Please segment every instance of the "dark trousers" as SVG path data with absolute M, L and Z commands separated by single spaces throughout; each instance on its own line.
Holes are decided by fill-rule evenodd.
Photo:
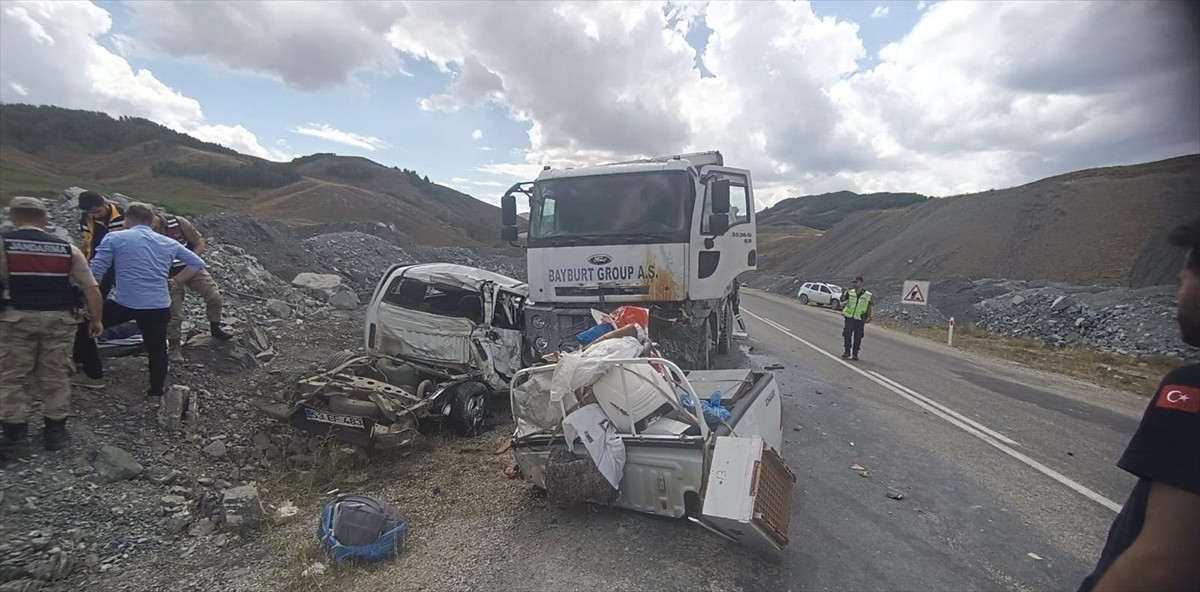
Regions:
M 130 309 L 111 300 L 105 300 L 103 312 L 103 323 L 106 328 L 122 324 L 132 320 L 136 322 L 149 358 L 150 386 L 148 396 L 161 396 L 164 389 L 168 368 L 167 331 L 170 320 L 170 309 Z M 102 367 L 96 342 L 88 337 L 81 347 L 86 371 L 89 364 L 94 364 L 97 374 L 87 373 L 93 377 L 102 377 Z
M 860 350 L 862 341 L 864 334 L 865 324 L 863 320 L 844 317 L 845 322 L 843 332 L 844 348 L 846 352 L 851 352 L 856 356 Z
M 81 366 L 85 374 L 92 378 L 98 379 L 103 377 L 103 370 L 95 343 L 89 336 L 88 322 L 84 321 L 78 325 L 77 331 L 74 340 L 72 358 L 75 363 Z M 103 277 L 99 283 L 102 300 L 106 300 L 115 284 L 115 272 L 110 269 Z

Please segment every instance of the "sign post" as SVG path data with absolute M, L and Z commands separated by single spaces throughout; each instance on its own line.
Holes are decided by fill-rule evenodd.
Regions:
M 927 306 L 929 293 L 929 281 L 924 281 L 906 280 L 903 285 L 901 304 Z M 913 325 L 913 318 L 910 313 L 908 316 L 908 334 L 912 335 Z
M 950 317 L 949 321 L 948 338 L 948 347 L 954 347 L 954 341 L 955 321 L 954 317 Z

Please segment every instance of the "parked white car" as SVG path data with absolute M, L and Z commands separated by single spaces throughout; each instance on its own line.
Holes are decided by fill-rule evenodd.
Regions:
M 829 306 L 836 310 L 840 310 L 842 306 L 842 288 L 833 284 L 814 282 L 810 282 L 802 285 L 797 296 L 801 303 L 806 304 L 816 304 L 822 306 Z

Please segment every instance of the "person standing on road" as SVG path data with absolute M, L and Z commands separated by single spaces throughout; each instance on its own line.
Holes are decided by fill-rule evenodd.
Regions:
M 222 308 L 222 297 L 217 285 L 207 270 L 202 270 L 186 282 L 176 282 L 171 290 L 170 317 L 167 335 L 170 362 L 181 363 L 185 361 L 181 348 L 184 292 L 185 286 L 200 294 L 206 305 L 206 315 L 209 322 L 211 335 L 220 340 L 227 340 L 233 337 L 221 328 Z M 156 213 L 153 228 L 156 232 L 173 239 L 198 256 L 203 254 L 205 247 L 204 237 L 185 217 Z M 172 264 L 168 276 L 174 278 L 188 266 L 177 258 Z
M 9 214 L 14 229 L 4 232 L 0 241 L 0 363 L 0 420 L 3 430 L 5 449 L 18 455 L 27 443 L 30 400 L 27 384 L 28 375 L 35 376 L 42 396 L 43 434 L 45 449 L 61 450 L 66 434 L 66 422 L 71 410 L 71 376 L 74 371 L 68 351 L 77 322 L 78 294 L 81 290 L 89 313 L 88 334 L 93 339 L 100 336 L 102 299 L 96 282 L 81 251 L 66 241 L 47 232 L 48 216 L 44 203 L 39 199 L 28 197 L 13 197 Z
M 108 200 L 102 195 L 93 191 L 83 191 L 77 198 L 77 208 L 82 211 L 79 226 L 82 239 L 79 248 L 89 262 L 95 254 L 97 247 L 108 233 L 124 230 L 124 210 L 119 205 Z M 104 386 L 102 366 L 96 347 L 89 347 L 88 322 L 79 324 L 75 337 L 72 357 L 76 364 L 82 366 L 82 373 L 75 377 L 74 384 L 88 388 L 100 388 Z M 99 280 L 99 288 L 102 300 L 107 298 L 113 287 L 116 275 L 111 271 Z
M 1138 481 L 1112 526 L 1095 570 L 1080 584 L 1079 592 L 1100 592 L 1135 590 L 1200 590 L 1200 363 L 1193 363 L 1176 369 L 1167 374 L 1147 407 L 1138 428 L 1118 463 L 1119 467 L 1138 477 Z M 1200 219 L 1171 233 L 1170 243 L 1189 249 L 1180 277 L 1177 315 L 1184 343 L 1200 347 Z
M 90 265 L 93 276 L 100 277 L 115 267 L 116 283 L 112 298 L 104 303 L 103 319 L 105 328 L 135 320 L 148 353 L 150 369 L 150 385 L 148 396 L 155 398 L 162 396 L 168 369 L 167 332 L 170 320 L 171 290 L 188 283 L 205 265 L 201 259 L 177 241 L 157 233 L 151 227 L 156 217 L 152 207 L 143 203 L 130 203 L 125 212 L 126 231 L 109 234 L 99 245 Z M 172 278 L 167 278 L 172 264 L 177 258 L 187 266 Z M 91 348 L 96 349 L 95 341 L 90 341 Z
M 865 290 L 862 276 L 857 276 L 853 282 L 852 289 L 843 291 L 842 299 L 844 303 L 842 310 L 844 318 L 844 327 L 843 331 L 844 351 L 841 357 L 845 359 L 859 360 L 859 354 L 866 324 L 870 322 L 873 304 L 871 292 Z

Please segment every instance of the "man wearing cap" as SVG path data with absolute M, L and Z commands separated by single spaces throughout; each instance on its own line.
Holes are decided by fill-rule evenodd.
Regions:
M 117 204 L 108 200 L 102 194 L 92 191 L 82 191 L 77 198 L 77 206 L 81 213 L 79 228 L 82 239 L 79 248 L 89 261 L 94 256 L 98 245 L 108 233 L 124 230 L 124 210 Z M 100 388 L 104 386 L 102 367 L 98 351 L 95 347 L 88 347 L 91 340 L 88 335 L 87 323 L 79 324 L 75 339 L 72 357 L 76 363 L 82 367 L 82 373 L 76 376 L 74 381 L 76 385 L 88 388 Z M 111 271 L 98 280 L 102 299 L 107 299 L 115 282 L 115 274 Z
M 14 197 L 10 205 L 9 216 L 14 229 L 2 233 L 0 243 L 0 349 L 0 422 L 3 428 L 5 454 L 19 455 L 27 443 L 30 400 L 26 387 L 27 376 L 36 376 L 41 394 L 45 428 L 43 433 L 46 450 L 59 450 L 63 445 L 66 433 L 66 421 L 71 409 L 70 379 L 74 370 L 70 357 L 70 348 L 77 323 L 77 290 L 82 290 L 89 316 L 88 333 L 93 340 L 102 332 L 100 291 L 81 251 L 68 242 L 45 231 L 49 221 L 46 207 L 38 198 Z
M 221 329 L 222 305 L 222 298 L 217 284 L 206 270 L 202 270 L 186 283 L 177 282 L 171 292 L 171 317 L 167 334 L 170 362 L 181 363 L 185 361 L 181 348 L 184 292 L 185 285 L 200 295 L 206 304 L 206 316 L 209 322 L 211 336 L 221 340 L 231 339 L 232 335 Z M 156 232 L 174 239 L 196 255 L 202 255 L 205 248 L 205 239 L 191 222 L 183 217 L 158 212 L 152 226 Z M 178 259 L 173 262 L 168 277 L 174 277 L 186 268 L 186 264 Z
M 167 332 L 170 319 L 170 290 L 191 280 L 205 265 L 202 260 L 177 241 L 157 233 L 151 227 L 156 216 L 149 204 L 135 202 L 128 205 L 125 211 L 125 231 L 110 233 L 101 241 L 90 264 L 92 276 L 101 277 L 115 268 L 116 284 L 111 298 L 104 302 L 103 326 L 108 327 L 122 324 L 132 320 L 136 322 L 148 354 L 150 370 L 150 387 L 147 393 L 152 399 L 162 396 L 168 369 Z M 187 266 L 172 278 L 167 278 L 172 264 L 177 258 Z M 88 341 L 92 351 L 97 347 L 94 341 Z
M 862 276 L 856 277 L 850 290 L 843 290 L 842 296 L 843 304 L 844 328 L 843 333 L 844 351 L 841 357 L 845 359 L 859 360 L 859 353 L 865 329 L 865 324 L 870 322 L 873 310 L 872 293 L 865 289 Z

